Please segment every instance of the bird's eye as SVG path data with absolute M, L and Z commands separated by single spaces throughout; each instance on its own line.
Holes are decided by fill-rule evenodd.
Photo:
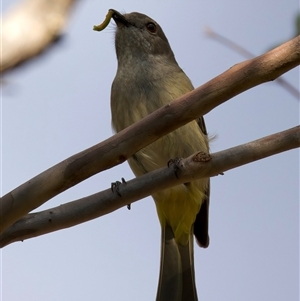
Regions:
M 146 28 L 147 26 L 147 30 L 151 33 L 156 33 L 156 26 L 153 22 L 149 22 L 148 24 L 147 22 Z

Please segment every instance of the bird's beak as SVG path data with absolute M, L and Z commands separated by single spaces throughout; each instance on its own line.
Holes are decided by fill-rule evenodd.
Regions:
M 112 13 L 112 18 L 113 18 L 115 22 L 118 27 L 123 26 L 129 27 L 128 26 L 132 24 L 128 21 L 127 20 L 122 14 L 117 11 L 113 9 L 110 9 L 110 10 Z

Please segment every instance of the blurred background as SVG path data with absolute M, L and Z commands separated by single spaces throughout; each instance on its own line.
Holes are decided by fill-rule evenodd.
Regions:
M 59 42 L 39 57 L 4 75 L 2 84 L 1 119 L 2 140 L 1 145 L 2 166 L 1 195 L 5 194 L 36 175 L 64 159 L 113 135 L 110 119 L 110 89 L 117 67 L 114 46 L 114 21 L 101 33 L 92 30 L 93 26 L 103 21 L 110 7 L 125 13 L 136 11 L 149 15 L 161 25 L 170 43 L 179 64 L 197 87 L 245 59 L 238 53 L 205 34 L 207 27 L 241 45 L 256 56 L 296 36 L 295 18 L 299 12 L 299 2 L 295 0 L 211 1 L 91 1 L 77 1 L 73 8 L 63 34 Z M 210 233 L 211 245 L 205 250 L 195 247 L 196 278 L 199 300 L 214 301 L 225 300 L 295 300 L 299 300 L 299 150 L 292 150 L 227 172 L 223 175 L 211 179 Z M 152 198 L 148 197 L 132 205 L 131 212 L 125 207 L 113 213 L 75 227 L 9 245 L 1 250 L 1 301 L 32 300 L 54 301 L 69 300 L 136 300 L 151 301 L 155 299 L 159 272 L 160 240 L 160 228 Z M 215 152 L 260 138 L 299 125 L 299 100 L 277 84 L 273 82 L 264 84 L 235 97 L 205 116 L 208 132 L 218 138 L 211 143 L 211 151 Z M 108 188 L 115 180 L 134 178 L 130 168 L 125 163 L 91 178 L 52 199 L 37 210 L 53 207 Z M 282 77 L 299 90 L 299 67 Z M 14 0 L 2 2 L 3 17 L 18 2 Z

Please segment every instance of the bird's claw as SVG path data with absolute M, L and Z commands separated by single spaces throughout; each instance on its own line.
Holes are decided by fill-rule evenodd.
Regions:
M 116 191 L 119 196 L 121 197 L 121 195 L 119 191 L 119 187 L 122 183 L 125 184 L 126 184 L 126 182 L 124 178 L 123 177 L 121 178 L 122 182 L 118 181 L 114 182 L 111 183 L 111 188 L 112 192 Z
M 177 178 L 178 180 L 179 176 L 179 172 L 181 171 L 179 166 L 182 159 L 183 158 L 178 158 L 178 157 L 174 159 L 170 159 L 167 164 L 169 168 L 172 164 L 173 165 L 174 171 Z
M 122 184 L 126 184 L 126 182 L 124 178 L 123 177 L 121 178 L 122 182 L 118 181 L 111 183 L 111 188 L 112 192 L 116 191 L 116 192 L 121 198 L 121 195 L 119 191 L 119 186 Z M 128 211 L 129 210 L 131 209 L 131 204 L 127 204 Z
M 112 192 L 116 191 L 119 196 L 121 197 L 121 195 L 119 191 L 119 187 L 122 183 L 119 181 L 115 181 L 117 182 L 112 182 L 111 184 L 111 188 Z

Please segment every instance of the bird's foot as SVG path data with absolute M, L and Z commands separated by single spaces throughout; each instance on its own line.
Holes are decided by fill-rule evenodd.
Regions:
M 117 193 L 121 198 L 121 195 L 119 191 L 119 187 L 122 183 L 125 184 L 126 184 L 126 182 L 124 178 L 123 177 L 121 178 L 122 182 L 118 181 L 114 182 L 111 183 L 111 188 L 112 192 L 117 192 Z
M 183 158 L 177 158 L 179 157 L 172 159 L 169 160 L 167 164 L 169 166 L 167 167 L 173 166 L 176 177 L 179 178 L 179 172 L 181 171 L 179 166 L 182 159 Z
M 121 198 L 121 195 L 119 191 L 119 186 L 122 184 L 126 184 L 126 182 L 124 178 L 123 177 L 121 178 L 122 182 L 118 181 L 111 183 L 111 188 L 112 192 L 116 192 Z M 129 211 L 131 208 L 131 204 L 128 204 L 127 207 Z

